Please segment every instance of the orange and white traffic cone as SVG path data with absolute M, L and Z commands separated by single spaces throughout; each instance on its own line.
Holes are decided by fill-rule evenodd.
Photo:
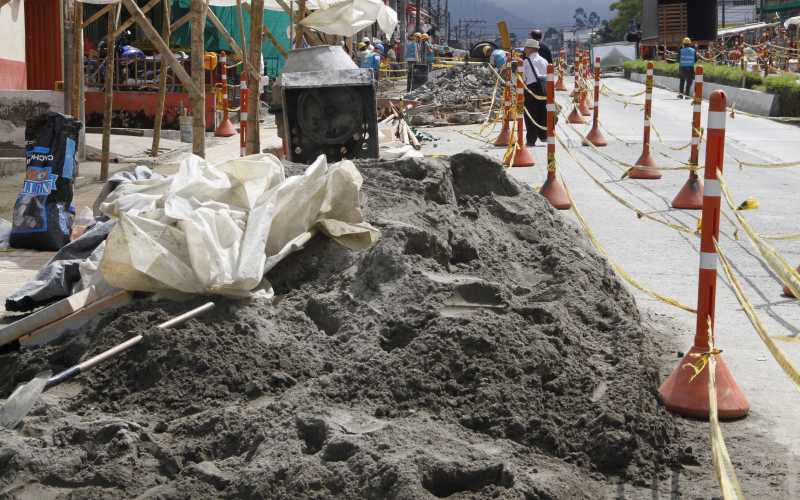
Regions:
M 652 103 L 653 81 L 653 63 L 648 61 L 647 70 L 644 116 L 644 130 L 643 151 L 634 168 L 629 170 L 628 177 L 636 179 L 659 179 L 663 176 L 658 169 L 650 151 L 650 142 Z
M 592 128 L 583 140 L 584 144 L 591 144 L 597 147 L 602 147 L 607 146 L 607 142 L 599 128 L 599 110 L 600 88 L 600 58 L 598 56 L 595 61 L 594 78 L 594 95 L 595 105 L 593 113 L 593 124 Z
M 509 157 L 510 167 L 529 167 L 535 165 L 534 157 L 526 147 L 524 129 L 525 131 L 524 118 L 525 108 L 524 104 L 525 98 L 525 87 L 523 69 L 521 61 L 516 61 L 512 63 L 512 72 L 515 76 L 516 82 L 517 114 L 517 122 L 516 126 L 517 132 L 517 140 L 514 153 Z
M 215 131 L 214 135 L 218 137 L 229 137 L 235 135 L 236 133 L 235 129 L 229 118 L 229 103 L 228 94 L 227 73 L 228 69 L 227 64 L 227 57 L 225 52 L 221 50 L 219 57 L 219 65 L 221 69 L 221 78 L 223 97 L 223 119 Z
M 701 110 L 703 86 L 703 67 L 699 65 L 695 67 L 695 77 L 693 107 L 693 115 L 691 135 L 692 139 L 689 165 L 691 169 L 689 174 L 689 178 L 671 203 L 672 208 L 679 209 L 698 210 L 702 209 L 703 201 L 703 186 L 697 174 L 696 168 L 698 165 L 699 153 L 701 118 Z
M 570 209 L 571 205 L 565 189 L 561 182 L 556 175 L 556 160 L 555 151 L 556 147 L 555 128 L 555 115 L 556 111 L 555 100 L 555 78 L 553 65 L 548 65 L 547 78 L 547 178 L 539 193 L 546 198 L 553 208 L 560 210 Z
M 240 156 L 242 157 L 246 156 L 247 121 L 248 115 L 247 93 L 248 95 L 246 80 L 243 72 L 240 84 L 240 119 L 239 123 L 240 129 Z
M 559 53 L 558 70 L 558 78 L 555 84 L 555 91 L 568 91 L 564 81 L 564 77 L 566 60 L 566 50 L 562 48 Z
M 503 96 L 503 121 L 501 130 L 494 142 L 494 146 L 508 146 L 513 140 L 511 136 L 510 122 L 511 118 L 511 107 L 513 103 L 512 80 L 510 76 L 510 69 L 507 67 L 503 69 L 502 73 L 506 80 Z
M 709 335 L 717 335 L 713 330 L 715 315 L 717 271 L 717 255 L 714 242 L 718 240 L 721 202 L 721 187 L 718 177 L 718 171 L 722 171 L 724 154 L 726 99 L 724 91 L 715 91 L 711 96 L 708 122 L 705 173 L 705 188 L 702 219 L 709 222 L 702 225 L 696 330 L 693 346 L 659 388 L 660 398 L 668 410 L 687 417 L 709 418 L 708 369 L 704 369 L 695 376 L 694 371 L 685 365 L 696 364 L 703 355 L 716 355 L 716 377 L 718 416 L 722 419 L 743 418 L 749 411 L 749 404 L 719 352 L 709 353 Z

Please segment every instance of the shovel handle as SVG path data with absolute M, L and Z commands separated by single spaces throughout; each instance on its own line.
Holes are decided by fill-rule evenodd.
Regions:
M 46 384 L 45 389 L 59 384 L 70 379 L 84 371 L 89 369 L 111 357 L 130 348 L 138 343 L 143 339 L 143 335 L 138 335 L 132 338 L 88 359 L 49 378 Z M 214 302 L 209 302 L 172 319 L 157 326 L 160 329 L 164 329 L 174 326 L 194 317 L 214 307 Z

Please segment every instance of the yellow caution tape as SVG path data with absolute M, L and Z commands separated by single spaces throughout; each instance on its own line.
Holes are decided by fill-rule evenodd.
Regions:
M 619 92 L 613 89 L 606 84 L 605 83 L 602 85 L 602 89 L 606 90 L 609 92 L 621 97 L 627 97 L 632 98 L 639 97 L 645 94 L 646 90 L 632 94 L 627 94 Z
M 739 165 L 740 169 L 744 167 L 759 168 L 785 168 L 796 167 L 800 166 L 800 161 L 794 162 L 772 163 L 758 163 L 744 162 L 737 160 L 737 162 Z
M 731 210 L 750 241 L 755 246 L 770 269 L 780 278 L 782 282 L 796 297 L 800 297 L 800 274 L 779 254 L 775 248 L 762 240 L 736 208 L 732 197 L 726 182 L 722 174 L 718 172 L 718 176 L 722 189 L 725 200 Z
M 744 496 L 729 455 L 719 423 L 718 414 L 718 400 L 716 382 L 716 357 L 719 352 L 715 348 L 713 342 L 713 333 L 711 329 L 710 318 L 708 318 L 709 326 L 709 355 L 707 356 L 708 376 L 709 422 L 713 464 L 724 500 L 744 500 Z
M 761 320 L 752 304 L 746 297 L 739 281 L 734 274 L 729 261 L 715 240 L 715 245 L 723 271 L 732 287 L 735 295 L 741 306 L 754 328 L 756 332 L 763 342 L 778 364 L 795 384 L 800 390 L 800 373 L 786 354 L 774 341 Z
M 749 197 L 737 207 L 737 210 L 752 210 L 757 209 L 761 206 L 757 199 Z
M 759 235 L 762 239 L 771 240 L 800 240 L 800 234 L 785 234 L 767 235 L 761 234 Z
M 607 259 L 608 263 L 617 274 L 632 286 L 655 299 L 688 312 L 696 314 L 696 310 L 679 302 L 675 299 L 658 293 L 646 287 L 633 278 L 630 274 L 615 261 L 610 256 L 599 242 L 589 227 L 571 195 L 563 176 L 560 177 L 564 185 L 567 196 L 571 204 L 571 208 L 584 232 L 596 250 Z

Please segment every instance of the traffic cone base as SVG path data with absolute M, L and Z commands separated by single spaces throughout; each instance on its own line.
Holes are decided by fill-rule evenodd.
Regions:
M 563 75 L 559 75 L 558 79 L 555 86 L 555 90 L 558 91 L 566 91 L 568 90 L 564 82 Z
M 579 110 L 582 116 L 590 116 L 593 114 L 592 113 L 588 107 L 587 99 L 585 98 L 586 97 L 582 98 L 579 104 Z
M 690 210 L 698 210 L 702 209 L 703 203 L 703 186 L 699 178 L 691 175 L 682 188 L 671 203 L 672 208 Z
M 693 346 L 659 388 L 659 395 L 662 402 L 669 411 L 688 417 L 705 419 L 709 418 L 708 377 L 708 366 L 691 381 L 694 371 L 688 364 L 697 364 L 698 356 L 707 350 Z M 717 354 L 715 375 L 718 405 L 718 415 L 720 419 L 734 419 L 743 417 L 748 414 L 750 407 L 748 402 L 722 357 Z
M 552 207 L 558 210 L 567 210 L 571 208 L 571 203 L 569 202 L 569 198 L 563 185 L 557 177 L 548 175 L 548 177 L 540 190 L 540 194 L 548 200 Z
M 596 147 L 603 147 L 607 146 L 607 142 L 605 138 L 597 126 L 593 126 L 592 128 L 583 140 L 583 144 L 587 146 L 589 142 Z
M 229 119 L 224 119 L 219 125 L 213 134 L 217 137 L 229 137 L 237 134 L 236 130 L 233 125 Z
M 535 165 L 535 161 L 534 157 L 527 148 L 523 142 L 521 142 L 514 156 L 514 162 L 512 167 L 530 167 Z
M 498 136 L 494 142 L 494 146 L 508 146 L 511 141 L 511 136 L 509 124 L 508 120 L 504 120 L 501 130 Z
M 628 174 L 628 177 L 635 179 L 646 179 L 651 180 L 660 179 L 662 176 L 661 172 L 657 169 L 655 162 L 650 153 L 649 148 L 642 153 L 642 154 L 636 163 L 636 167 L 631 169 Z
M 586 121 L 578 110 L 577 107 L 573 107 L 572 111 L 568 117 L 567 122 L 573 124 L 585 124 Z

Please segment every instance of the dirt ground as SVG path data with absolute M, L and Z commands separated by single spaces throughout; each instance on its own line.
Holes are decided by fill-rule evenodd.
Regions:
M 501 164 L 470 151 L 445 159 L 358 163 L 364 178 L 362 205 L 366 220 L 382 230 L 382 238 L 371 250 L 349 251 L 321 235 L 266 275 L 276 293 L 275 300 L 219 301 L 215 310 L 170 331 L 154 331 L 153 325 L 203 302 L 143 301 L 103 317 L 96 327 L 72 334 L 57 345 L 0 356 L 0 396 L 45 368 L 59 370 L 141 332 L 146 339 L 126 354 L 47 393 L 18 430 L 0 430 L 0 497 L 19 498 L 458 498 L 574 499 L 579 498 L 715 498 L 719 493 L 710 460 L 707 423 L 674 418 L 657 403 L 656 387 L 677 360 L 668 318 L 642 315 L 633 299 L 608 266 L 568 221 L 555 213 L 539 195 L 507 176 Z M 780 447 L 755 433 L 746 420 L 724 426 L 727 442 L 746 495 L 751 498 L 791 498 L 798 474 L 770 458 Z

